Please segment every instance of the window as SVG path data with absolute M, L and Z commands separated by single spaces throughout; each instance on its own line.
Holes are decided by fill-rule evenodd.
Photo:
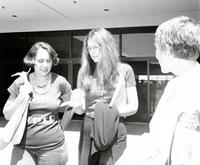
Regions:
M 83 45 L 83 42 L 85 37 L 89 31 L 90 30 L 82 30 L 78 31 L 73 31 L 72 34 L 72 58 L 80 58 L 81 56 L 82 49 Z
M 129 122 L 137 121 L 144 122 L 148 120 L 148 97 L 147 99 L 148 93 L 148 81 L 140 78 L 148 75 L 147 72 L 147 61 L 132 61 L 127 59 L 125 62 L 129 64 L 133 69 L 135 74 L 136 81 L 136 85 L 138 94 L 139 105 L 137 113 L 133 115 L 126 118 L 126 121 L 131 121 Z
M 70 34 L 69 32 L 65 32 L 59 31 L 61 32 L 57 31 L 59 32 L 34 32 L 28 33 L 28 39 L 27 43 L 28 51 L 32 45 L 37 42 L 41 41 L 46 42 L 52 46 L 58 54 L 58 57 L 61 58 L 69 58 L 70 56 Z
M 77 78 L 80 67 L 81 66 L 80 63 L 74 63 L 73 66 L 73 81 L 72 85 L 73 83 L 72 87 L 73 89 L 77 87 Z
M 160 66 L 158 62 L 150 62 L 149 65 L 149 77 L 150 95 L 150 110 L 149 115 L 150 119 L 153 115 L 153 114 L 162 95 L 165 87 L 166 87 L 168 81 L 174 77 L 173 75 L 169 74 L 163 74 L 161 71 Z

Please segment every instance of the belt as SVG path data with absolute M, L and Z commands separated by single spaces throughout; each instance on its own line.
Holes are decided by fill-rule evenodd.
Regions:
M 34 116 L 30 116 L 27 118 L 27 122 L 30 123 L 36 124 L 36 123 L 49 121 L 53 121 L 57 120 L 56 116 L 54 115 L 47 115 L 49 116 L 42 117 Z

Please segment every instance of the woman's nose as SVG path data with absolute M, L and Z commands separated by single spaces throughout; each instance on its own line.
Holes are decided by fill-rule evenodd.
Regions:
M 42 63 L 43 68 L 44 67 L 48 67 L 49 65 L 49 63 L 45 61 L 45 62 Z

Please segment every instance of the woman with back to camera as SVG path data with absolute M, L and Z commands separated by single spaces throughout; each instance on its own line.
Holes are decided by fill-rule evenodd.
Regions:
M 199 142 L 200 134 L 200 100 L 199 102 L 200 94 L 200 65 L 197 61 L 200 51 L 200 25 L 192 19 L 186 16 L 180 16 L 168 20 L 159 25 L 155 33 L 155 38 L 156 58 L 157 58 L 163 73 L 172 73 L 175 77 L 169 81 L 159 102 L 150 123 L 150 132 L 141 138 L 142 142 L 140 146 L 141 162 L 135 164 L 142 165 L 200 165 L 200 160 L 199 156 L 200 150 L 200 140 Z M 139 150 L 137 150 L 138 154 Z
M 74 112 L 80 114 L 85 113 L 85 114 L 80 135 L 79 148 L 79 165 L 110 165 L 116 162 L 122 154 L 126 146 L 126 128 L 123 121 L 124 117 L 135 114 L 138 107 L 138 101 L 136 87 L 135 76 L 132 68 L 128 64 L 120 63 L 117 45 L 111 33 L 103 28 L 95 28 L 90 31 L 85 38 L 82 53 L 82 63 L 78 74 L 77 85 L 78 90 L 75 89 L 72 93 L 71 99 L 74 104 Z M 109 130 L 108 126 L 115 124 L 111 122 L 115 112 L 120 116 L 118 134 L 113 139 L 111 144 L 104 149 L 98 150 L 97 146 L 99 137 L 95 137 L 95 128 L 93 131 L 93 127 L 97 128 L 100 123 L 104 122 L 108 125 L 100 130 L 106 132 L 105 128 Z M 121 77 L 124 82 L 122 86 L 124 89 L 124 98 L 125 102 L 116 107 L 110 104 Z M 95 150 L 93 147 L 91 138 L 95 139 Z M 113 109 L 113 113 L 111 113 L 106 116 L 106 110 L 111 112 Z M 101 115 L 105 113 L 103 119 L 97 115 Z M 75 105 L 78 99 L 80 104 Z M 108 131 L 106 136 L 110 137 Z M 83 104 L 80 103 L 80 100 L 83 100 Z M 94 133 L 94 137 L 90 134 Z
M 61 128 L 59 120 L 58 111 L 61 102 L 69 100 L 71 93 L 71 87 L 67 80 L 63 77 L 59 75 L 52 72 L 51 71 L 52 66 L 57 65 L 59 60 L 55 51 L 50 45 L 44 42 L 36 42 L 30 49 L 24 58 L 24 63 L 34 69 L 33 73 L 28 73 L 27 75 L 29 82 L 25 84 L 22 76 L 18 77 L 11 85 L 8 89 L 10 95 L 3 109 L 4 117 L 9 120 L 14 112 L 16 107 L 22 102 L 23 98 L 27 95 L 31 94 L 31 101 L 29 105 L 28 113 L 27 122 L 23 137 L 20 144 L 14 145 L 12 153 L 11 165 L 25 165 L 23 164 L 32 165 L 65 165 L 68 158 L 67 147 L 65 143 L 65 139 L 64 134 Z

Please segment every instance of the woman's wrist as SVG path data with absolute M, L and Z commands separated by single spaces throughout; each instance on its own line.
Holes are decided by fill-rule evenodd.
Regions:
M 80 115 L 84 114 L 84 111 L 81 106 L 77 107 L 73 107 L 73 110 L 76 114 Z

